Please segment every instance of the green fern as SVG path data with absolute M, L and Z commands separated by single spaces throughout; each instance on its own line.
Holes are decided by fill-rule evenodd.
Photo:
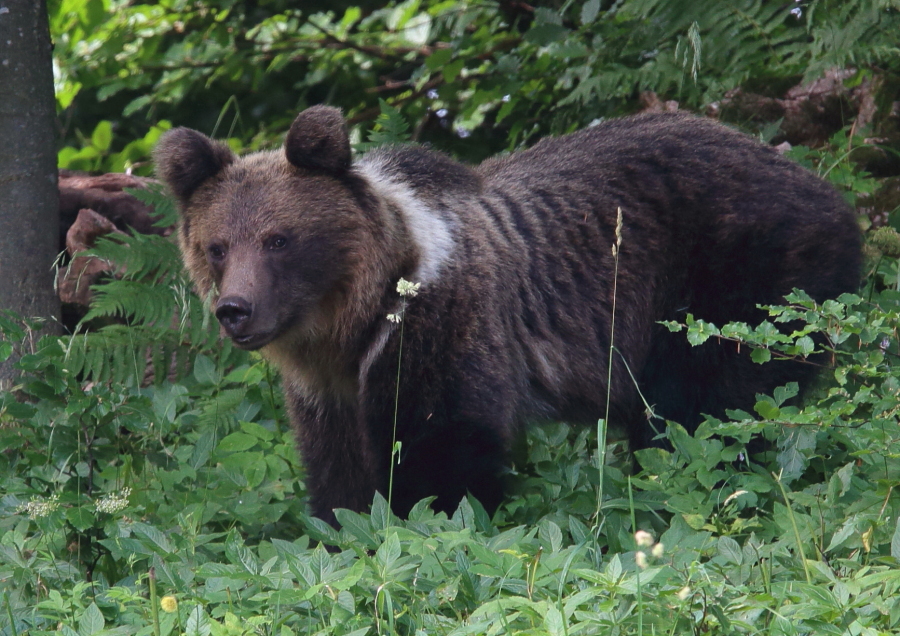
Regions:
M 74 334 L 64 341 L 67 369 L 93 382 L 113 381 L 129 385 L 141 384 L 150 379 L 158 381 L 171 376 L 180 377 L 190 370 L 189 361 L 199 352 L 220 349 L 218 331 L 202 301 L 190 291 L 191 285 L 184 272 L 177 247 L 171 237 L 136 234 L 101 237 L 94 248 L 84 253 L 111 263 L 114 274 L 94 286 L 92 305 Z M 157 189 L 146 191 L 134 189 L 133 193 L 149 205 L 153 205 L 162 223 L 169 225 L 174 221 L 175 209 L 171 201 Z
M 406 142 L 410 140 L 409 124 L 398 109 L 394 108 L 384 100 L 379 100 L 380 113 L 375 122 L 375 126 L 369 135 L 369 141 L 355 145 L 357 150 L 364 151 L 386 144 L 393 144 Z
M 154 209 L 154 215 L 156 219 L 154 226 L 164 228 L 174 226 L 178 221 L 178 213 L 175 203 L 169 196 L 163 184 L 151 182 L 143 188 L 125 189 L 126 192 L 148 206 Z

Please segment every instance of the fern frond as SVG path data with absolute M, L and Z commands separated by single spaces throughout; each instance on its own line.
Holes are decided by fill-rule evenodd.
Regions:
M 178 220 L 178 215 L 176 206 L 163 185 L 159 183 L 150 183 L 144 188 L 129 188 L 124 191 L 137 199 L 141 202 L 153 208 L 155 217 L 154 226 L 159 227 L 170 227 L 176 224 Z
M 84 253 L 110 262 L 113 274 L 94 286 L 92 305 L 80 324 L 78 333 L 63 340 L 67 370 L 86 380 L 97 382 L 115 382 L 127 385 L 141 385 L 151 376 L 156 383 L 172 376 L 180 377 L 189 371 L 189 362 L 197 352 L 221 350 L 217 327 L 204 304 L 192 291 L 182 266 L 177 246 L 170 237 L 136 234 L 129 235 L 110 235 L 100 238 L 94 248 Z M 132 194 L 155 209 L 164 224 L 174 223 L 175 207 L 159 188 L 133 190 Z M 95 326 L 99 322 L 112 322 L 92 331 L 84 332 L 89 324 Z M 231 349 L 227 347 L 222 355 L 227 357 Z

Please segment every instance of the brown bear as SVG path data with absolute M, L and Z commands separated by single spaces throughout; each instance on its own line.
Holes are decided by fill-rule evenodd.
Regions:
M 612 318 L 617 210 L 622 213 L 609 419 L 627 425 L 635 448 L 649 444 L 651 436 L 639 390 L 659 415 L 691 426 L 728 408 L 751 408 L 756 395 L 793 380 L 808 385 L 814 367 L 796 362 L 751 363 L 747 350 L 711 342 L 696 348 L 658 323 L 693 316 L 721 325 L 729 321 L 757 321 L 764 316 L 756 304 L 777 303 L 795 287 L 822 301 L 858 289 L 861 241 L 854 215 L 832 187 L 760 143 L 710 120 L 677 114 L 650 114 L 609 121 L 470 168 L 432 150 L 416 145 L 384 147 L 354 160 L 340 110 L 318 105 L 298 114 L 282 150 L 237 157 L 224 145 L 183 127 L 168 131 L 155 150 L 156 170 L 181 203 L 180 243 L 185 263 L 202 296 L 208 296 L 225 333 L 240 347 L 259 351 L 281 370 L 288 406 L 298 436 L 314 513 L 334 524 L 334 508 L 367 509 L 376 490 L 387 496 L 393 443 L 401 442 L 399 461 L 394 467 L 392 507 L 402 515 L 421 499 L 433 496 L 436 509 L 452 510 L 469 491 L 491 511 L 502 499 L 501 475 L 510 445 L 528 420 L 555 418 L 592 424 L 605 413 Z M 401 278 L 420 286 L 415 297 L 400 298 L 396 289 Z

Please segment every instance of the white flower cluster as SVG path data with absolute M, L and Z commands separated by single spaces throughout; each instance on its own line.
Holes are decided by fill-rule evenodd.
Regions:
M 58 499 L 58 495 L 54 495 L 48 499 L 44 500 L 35 497 L 29 502 L 19 505 L 15 511 L 19 514 L 27 514 L 33 520 L 49 516 L 53 512 L 59 507 Z
M 664 545 L 661 543 L 655 543 L 653 537 L 650 533 L 643 530 L 639 530 L 634 534 L 636 543 L 640 547 L 651 547 L 651 555 L 657 559 L 663 556 L 664 552 Z M 648 566 L 647 554 L 643 551 L 637 551 L 635 555 L 635 559 L 638 566 L 642 569 L 646 569 Z
M 413 283 L 402 278 L 399 278 L 396 289 L 398 294 L 404 298 L 417 296 L 421 283 Z M 389 321 L 396 324 L 401 322 L 403 318 L 403 312 L 405 308 L 405 300 L 403 306 L 397 313 L 391 313 L 386 316 Z
M 118 493 L 111 493 L 98 500 L 95 505 L 97 512 L 101 513 L 112 514 L 118 513 L 127 507 L 129 502 L 128 499 L 131 493 L 131 488 L 125 487 Z
M 421 283 L 413 283 L 402 278 L 400 278 L 397 284 L 397 293 L 403 297 L 414 297 L 416 296 L 421 285 Z

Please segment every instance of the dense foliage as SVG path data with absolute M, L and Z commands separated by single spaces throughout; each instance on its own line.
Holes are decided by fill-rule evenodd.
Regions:
M 447 0 L 407 0 L 384 7 L 372 0 L 360 6 L 311 0 L 300 5 L 286 0 L 162 0 L 153 4 L 122 0 L 56 0 L 53 16 L 58 62 L 58 100 L 66 148 L 60 156 L 63 167 L 117 170 L 145 159 L 148 147 L 169 122 L 230 139 L 235 148 L 259 148 L 280 136 L 300 109 L 322 102 L 342 107 L 352 122 L 368 129 L 380 111 L 378 101 L 384 99 L 412 123 L 412 136 L 474 161 L 549 134 L 581 128 L 597 118 L 635 110 L 637 93 L 648 90 L 697 111 L 715 104 L 730 90 L 742 86 L 776 98 L 800 80 L 817 78 L 827 69 L 853 64 L 857 71 L 849 82 L 859 83 L 888 67 L 896 71 L 900 17 L 895 0 L 768 2 L 761 0 L 648 0 L 567 2 L 562 10 L 510 1 L 496 3 Z
M 76 335 L 46 339 L 20 362 L 24 375 L 14 391 L 0 395 L 0 634 L 241 636 L 245 634 L 875 634 L 900 633 L 900 499 L 900 414 L 900 239 L 895 208 L 874 202 L 889 185 L 855 163 L 869 148 L 849 116 L 826 148 L 793 148 L 790 156 L 826 177 L 885 226 L 872 234 L 866 283 L 860 292 L 817 307 L 799 292 L 764 325 L 672 324 L 694 343 L 717 337 L 724 346 L 751 347 L 756 360 L 808 355 L 821 341 L 834 357 L 818 391 L 798 407 L 791 385 L 760 398 L 753 413 L 734 412 L 730 421 L 708 421 L 692 436 L 675 423 L 659 423 L 673 450 L 651 449 L 630 456 L 607 430 L 551 424 L 533 428 L 510 474 L 511 496 L 491 520 L 476 501 L 463 501 L 454 516 L 436 515 L 423 503 L 402 521 L 377 497 L 370 514 L 340 513 L 341 531 L 306 515 L 304 482 L 274 374 L 264 362 L 219 340 L 208 310 L 191 292 L 170 239 L 142 234 L 102 241 L 93 251 L 120 268 L 96 290 L 94 305 Z M 232 0 L 190 1 L 57 0 L 53 7 L 64 167 L 146 170 L 147 151 L 169 121 L 225 136 L 236 149 L 251 149 L 276 141 L 299 108 L 322 100 L 342 106 L 357 125 L 357 141 L 388 142 L 412 136 L 471 159 L 637 108 L 638 92 L 648 90 L 700 111 L 739 86 L 774 95 L 832 65 L 854 64 L 848 83 L 879 77 L 887 100 L 897 69 L 898 6 L 887 1 L 770 3 L 642 0 L 529 5 L 412 0 L 383 7 L 374 0 L 336 9 L 334 3 Z M 28 335 L 28 323 L 0 314 L 0 359 Z M 161 192 L 138 193 L 170 224 L 175 213 Z M 787 319 L 802 325 L 789 337 L 774 327 Z M 761 135 L 777 136 L 778 122 L 759 120 Z

